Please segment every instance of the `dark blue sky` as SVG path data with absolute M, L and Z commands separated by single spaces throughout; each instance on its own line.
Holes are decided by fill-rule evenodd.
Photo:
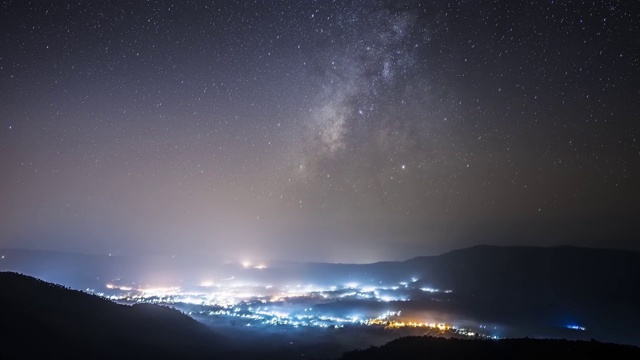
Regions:
M 475 244 L 570 245 L 639 249 L 640 177 L 640 6 L 635 1 L 460 1 L 456 2 L 316 1 L 173 1 L 2 1 L 0 13 L 0 246 L 91 252 L 132 253 L 209 253 L 228 258 L 297 259 L 360 262 L 433 254 Z

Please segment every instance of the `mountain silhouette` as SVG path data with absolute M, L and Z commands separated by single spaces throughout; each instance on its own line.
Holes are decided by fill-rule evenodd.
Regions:
M 214 358 L 223 340 L 204 325 L 174 309 L 151 304 L 123 305 L 96 296 L 73 290 L 18 273 L 0 272 L 0 304 L 3 334 L 0 338 L 0 358 L 7 359 L 36 358 L 40 357 L 108 359 L 123 358 Z
M 425 336 L 423 337 L 406 337 L 394 340 L 382 346 L 348 352 L 340 360 L 380 360 L 403 359 L 407 360 L 444 359 L 452 360 L 463 359 L 485 359 L 489 360 L 508 359 L 540 359 L 546 357 L 566 359 L 640 359 L 640 348 L 632 346 L 592 341 L 577 341 L 550 339 L 530 339 L 526 338 L 518 339 L 486 340 L 452 339 Z

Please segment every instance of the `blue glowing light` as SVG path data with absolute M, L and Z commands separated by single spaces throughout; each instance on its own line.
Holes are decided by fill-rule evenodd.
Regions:
M 586 329 L 585 327 L 573 324 L 569 324 L 571 325 L 567 325 L 566 328 L 573 330 L 585 331 Z

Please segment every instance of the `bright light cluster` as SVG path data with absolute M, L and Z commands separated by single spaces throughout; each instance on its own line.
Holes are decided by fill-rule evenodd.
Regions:
M 466 329 L 458 329 L 450 324 L 422 319 L 404 318 L 399 311 L 389 310 L 375 317 L 365 313 L 344 315 L 328 314 L 314 307 L 320 304 L 338 304 L 346 300 L 358 300 L 368 303 L 384 303 L 393 308 L 396 302 L 410 301 L 411 296 L 425 297 L 424 293 L 451 293 L 450 290 L 443 291 L 428 287 L 420 287 L 416 278 L 394 284 L 374 286 L 351 281 L 341 285 L 321 286 L 306 284 L 277 286 L 244 283 L 232 277 L 220 283 L 208 280 L 202 281 L 199 285 L 189 289 L 180 287 L 138 287 L 110 284 L 105 285 L 110 294 L 98 293 L 115 301 L 130 303 L 149 303 L 170 305 L 195 317 L 206 318 L 229 319 L 244 326 L 287 326 L 292 327 L 341 328 L 345 326 L 368 326 L 394 329 L 409 328 L 422 328 L 454 333 L 470 337 L 485 336 Z M 242 267 L 249 268 L 252 264 L 246 263 Z
M 200 286 L 190 289 L 179 287 L 138 287 L 110 284 L 105 285 L 108 290 L 117 290 L 118 293 L 107 296 L 113 300 L 136 302 L 146 302 L 172 304 L 179 303 L 195 304 L 210 306 L 232 306 L 248 300 L 257 301 L 264 303 L 280 302 L 297 298 L 314 299 L 318 302 L 325 302 L 349 299 L 368 300 L 382 302 L 409 301 L 410 297 L 407 291 L 412 289 L 407 282 L 399 283 L 403 286 L 362 286 L 356 282 L 349 282 L 339 286 L 335 285 L 326 287 L 309 284 L 288 285 L 281 287 L 276 287 L 272 285 L 253 285 L 240 282 L 215 284 L 212 280 L 201 281 Z
M 586 331 L 586 328 L 582 326 L 576 325 L 567 325 L 567 328 L 573 330 Z

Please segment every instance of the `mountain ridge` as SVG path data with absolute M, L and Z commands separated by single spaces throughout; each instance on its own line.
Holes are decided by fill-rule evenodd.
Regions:
M 136 357 L 141 354 L 152 355 L 157 358 L 175 358 L 182 354 L 195 355 L 212 352 L 221 345 L 223 339 L 204 325 L 176 310 L 163 306 L 147 304 L 127 305 L 117 304 L 109 300 L 22 274 L 11 272 L 0 272 L 0 282 L 3 290 L 0 294 L 0 306 L 3 322 L 11 326 L 0 341 L 0 358 L 22 358 L 30 356 L 55 356 L 67 357 L 86 356 L 90 358 Z M 20 346 L 30 339 L 38 346 Z M 192 346 L 198 349 L 194 354 L 190 354 Z

